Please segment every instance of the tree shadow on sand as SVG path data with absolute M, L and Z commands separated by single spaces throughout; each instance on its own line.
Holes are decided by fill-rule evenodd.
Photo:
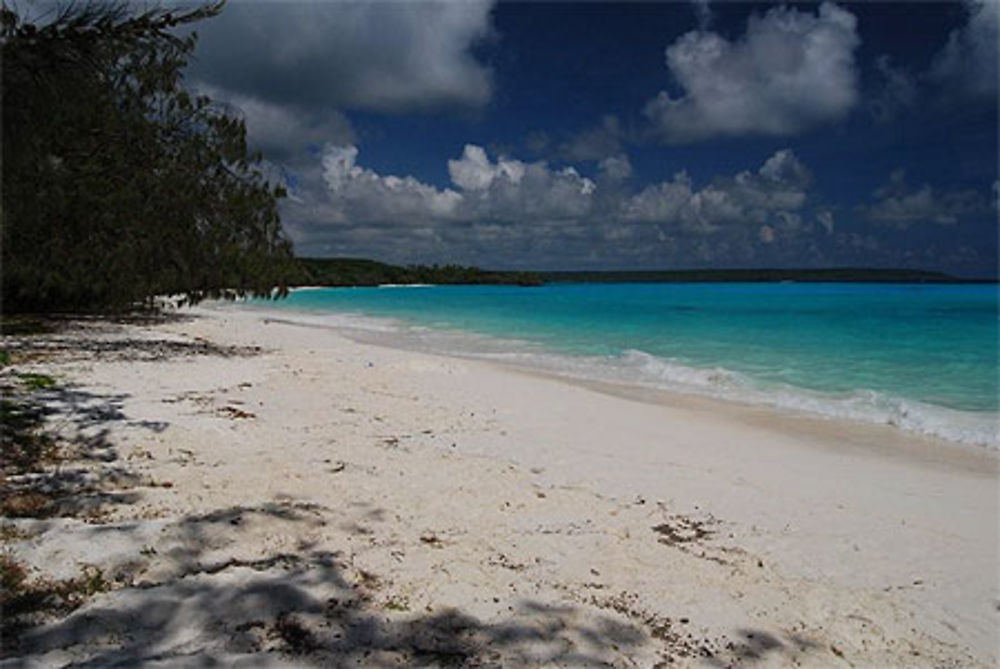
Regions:
M 762 631 L 743 630 L 741 639 L 729 644 L 675 632 L 669 621 L 645 619 L 629 612 L 523 599 L 514 602 L 506 615 L 485 621 L 455 607 L 411 612 L 405 597 L 395 597 L 378 575 L 354 568 L 349 558 L 336 551 L 312 549 L 251 559 L 234 559 L 228 548 L 247 539 L 245 529 L 269 520 L 308 525 L 324 523 L 325 509 L 309 504 L 285 502 L 252 507 L 235 507 L 182 519 L 159 531 L 160 544 L 145 551 L 152 556 L 145 572 L 127 587 L 103 594 L 61 620 L 25 632 L 16 651 L 29 660 L 61 648 L 77 666 L 126 666 L 159 661 L 201 666 L 229 665 L 240 661 L 285 666 L 603 666 L 632 663 L 643 657 L 652 664 L 699 660 L 718 666 L 744 666 L 792 651 L 792 646 Z M 89 527 L 90 540 L 100 541 L 101 533 L 139 531 L 138 526 Z
M 523 601 L 509 620 L 487 623 L 454 608 L 415 614 L 375 604 L 381 585 L 377 576 L 364 571 L 355 576 L 341 554 L 327 551 L 276 555 L 254 560 L 203 561 L 218 525 L 238 533 L 234 520 L 269 514 L 306 523 L 315 517 L 308 510 L 281 504 L 266 507 L 229 509 L 206 516 L 192 516 L 181 521 L 184 570 L 168 579 L 105 594 L 64 619 L 24 634 L 21 653 L 41 654 L 56 649 L 87 649 L 76 660 L 83 666 L 113 666 L 185 658 L 202 666 L 231 663 L 239 659 L 320 666 L 359 664 L 368 666 L 407 665 L 560 664 L 578 666 L 606 665 L 609 654 L 627 653 L 649 641 L 641 628 L 608 615 L 583 621 L 575 608 Z
M 102 394 L 54 384 L 29 393 L 19 393 L 9 385 L 5 386 L 2 400 L 4 424 L 0 444 L 0 467 L 3 475 L 0 481 L 0 493 L 3 497 L 0 514 L 15 517 L 79 516 L 94 513 L 109 503 L 133 503 L 138 497 L 132 489 L 142 484 L 142 478 L 121 461 L 117 448 L 108 438 L 112 424 L 118 422 L 160 433 L 169 426 L 163 421 L 130 421 L 122 409 L 127 394 Z
M 91 360 L 97 357 L 106 361 L 127 362 L 155 361 L 171 358 L 197 356 L 237 357 L 259 355 L 263 349 L 256 346 L 223 346 L 201 339 L 189 341 L 160 338 L 143 339 L 139 338 L 114 338 L 82 337 L 77 334 L 63 335 L 56 334 L 28 338 L 6 344 L 9 350 L 29 360 L 54 356 L 64 361 Z
M 149 326 L 167 323 L 182 323 L 196 320 L 196 316 L 169 311 L 149 311 L 115 317 L 76 315 L 51 315 L 0 319 L 0 328 L 4 337 L 3 348 L 11 356 L 23 362 L 42 360 L 76 361 L 131 362 L 152 361 L 195 356 L 239 357 L 259 355 L 263 350 L 256 346 L 219 345 L 199 337 L 185 338 L 150 333 L 148 337 L 135 336 L 134 331 L 126 330 L 122 326 Z
M 290 552 L 256 552 L 252 558 L 235 556 L 253 542 L 262 521 L 303 525 L 327 523 L 330 510 L 306 503 L 283 501 L 251 507 L 233 507 L 167 521 L 77 524 L 59 529 L 76 545 L 126 546 L 128 555 L 107 572 L 109 580 L 94 584 L 89 603 L 72 602 L 74 610 L 59 610 L 56 619 L 27 618 L 16 636 L 3 635 L 3 656 L 25 665 L 126 666 L 160 662 L 175 666 L 227 666 L 242 661 L 252 665 L 291 666 L 603 666 L 708 661 L 718 666 L 744 666 L 794 652 L 797 646 L 760 631 L 744 630 L 737 640 L 699 638 L 677 622 L 623 606 L 505 599 L 509 612 L 483 620 L 466 611 L 447 607 L 412 610 L 409 601 L 378 575 L 358 568 L 335 547 L 303 542 Z M 143 482 L 107 437 L 114 422 L 163 431 L 167 424 L 132 420 L 124 413 L 125 394 L 106 395 L 53 385 L 35 394 L 18 430 L 4 446 L 29 436 L 44 437 L 44 424 L 61 423 L 72 436 L 73 460 L 43 468 L 46 439 L 38 441 L 35 460 L 8 472 L 2 494 L 41 494 L 47 501 L 44 516 L 79 515 L 110 505 L 140 501 Z M 260 350 L 158 339 L 57 336 L 42 337 L 20 349 L 21 353 L 60 354 L 62 359 L 144 360 L 179 355 L 254 355 Z

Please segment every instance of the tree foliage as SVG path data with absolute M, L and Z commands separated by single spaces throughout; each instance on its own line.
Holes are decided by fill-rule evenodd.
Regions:
M 297 260 L 300 270 L 297 283 L 303 285 L 330 286 L 372 286 L 386 284 L 484 284 L 537 286 L 542 284 L 539 274 L 531 272 L 496 271 L 456 265 L 432 266 L 418 265 L 403 267 L 367 259 L 353 258 L 301 258 Z
M 3 111 L 2 278 L 4 311 L 122 308 L 157 294 L 183 294 L 192 302 L 206 297 L 281 294 L 293 268 L 291 245 L 282 232 L 276 204 L 284 190 L 266 180 L 260 155 L 247 155 L 245 124 L 205 97 L 189 93 L 182 87 L 182 71 L 195 46 L 196 34 L 180 35 L 178 29 L 221 12 L 222 3 L 176 12 L 158 8 L 135 13 L 128 4 L 91 3 L 62 9 L 43 24 L 28 21 L 6 6 L 0 12 Z

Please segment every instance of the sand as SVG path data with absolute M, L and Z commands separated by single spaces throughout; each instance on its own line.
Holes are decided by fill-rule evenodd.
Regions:
M 5 545 L 40 576 L 71 577 L 84 565 L 98 566 L 114 585 L 71 614 L 27 631 L 2 666 L 88 664 L 336 666 L 448 665 L 777 666 L 993 666 L 999 659 L 1000 587 L 998 580 L 998 457 L 985 450 L 913 437 L 894 430 L 808 418 L 701 399 L 572 382 L 476 360 L 452 358 L 358 342 L 335 330 L 285 322 L 289 315 L 207 304 L 166 322 L 80 327 L 60 336 L 72 351 L 19 362 L 18 370 L 50 373 L 71 389 L 47 397 L 59 427 L 71 438 L 90 437 L 90 458 L 60 465 L 60 475 L 97 482 L 100 492 L 72 502 L 101 509 L 87 517 L 7 521 L 29 536 Z

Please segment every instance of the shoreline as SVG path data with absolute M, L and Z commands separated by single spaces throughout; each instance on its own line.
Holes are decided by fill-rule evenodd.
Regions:
M 714 407 L 759 420 L 774 420 L 788 423 L 789 428 L 806 425 L 818 431 L 845 432 L 855 440 L 871 444 L 889 441 L 911 451 L 914 439 L 920 443 L 923 451 L 941 448 L 987 453 L 986 459 L 1000 460 L 1000 417 L 993 413 L 993 419 L 978 412 L 964 411 L 903 398 L 893 399 L 914 403 L 924 411 L 953 413 L 959 419 L 973 419 L 993 427 L 989 437 L 993 441 L 972 441 L 904 425 L 890 418 L 886 423 L 875 417 L 848 416 L 775 400 L 773 392 L 760 388 L 751 388 L 753 399 L 731 396 L 696 387 L 670 387 L 638 379 L 601 378 L 601 371 L 590 370 L 586 372 L 542 366 L 541 361 L 521 362 L 475 351 L 443 350 L 440 340 L 437 346 L 418 341 L 406 333 L 407 323 L 393 317 L 368 315 L 363 313 L 313 312 L 306 310 L 289 310 L 259 305 L 246 305 L 241 308 L 251 313 L 267 314 L 267 320 L 311 327 L 326 328 L 360 343 L 496 364 L 505 368 L 606 391 L 611 394 L 648 402 Z M 440 337 L 459 338 L 467 337 L 513 346 L 532 343 L 457 329 L 438 330 L 418 325 L 417 330 Z M 836 407 L 847 400 L 818 391 L 792 386 L 772 390 L 797 398 L 817 398 Z M 575 360 L 578 356 L 551 351 L 541 351 L 540 355 Z M 401 336 L 394 340 L 381 336 L 390 332 Z M 580 359 L 586 364 L 592 359 L 583 355 Z
M 109 397 L 121 418 L 98 425 L 121 458 L 109 464 L 136 475 L 132 502 L 112 504 L 97 526 L 70 519 L 12 522 L 21 530 L 41 533 L 12 545 L 13 552 L 44 575 L 88 562 L 116 574 L 129 564 L 131 577 L 63 620 L 55 620 L 27 637 L 25 659 L 49 663 L 203 656 L 222 661 L 333 662 L 414 661 L 429 647 L 469 661 L 571 665 L 586 661 L 647 665 L 669 660 L 684 666 L 739 663 L 835 665 L 988 666 L 997 660 L 997 461 L 920 442 L 912 454 L 886 443 L 887 430 L 872 430 L 845 443 L 808 422 L 769 421 L 757 412 L 722 411 L 715 401 L 622 397 L 615 390 L 528 373 L 491 362 L 360 343 L 331 330 L 279 323 L 260 313 L 206 306 L 180 312 L 191 319 L 109 328 L 106 344 L 79 350 L 151 349 L 151 355 L 40 360 L 23 367 L 67 379 L 76 395 Z M 288 615 L 315 644 L 300 655 L 288 650 Z M 249 588 L 266 596 L 252 611 L 239 605 Z M 141 621 L 153 609 L 171 614 L 153 626 Z M 333 611 L 302 602 L 356 602 Z M 376 631 L 366 642 L 349 634 L 359 626 Z M 442 632 L 442 620 L 462 620 L 461 631 Z M 109 642 L 105 629 L 134 630 Z
M 501 367 L 525 374 L 578 386 L 611 396 L 653 405 L 689 409 L 705 414 L 724 412 L 727 418 L 752 427 L 769 429 L 793 436 L 813 448 L 831 448 L 834 441 L 838 452 L 846 450 L 891 459 L 908 460 L 918 464 L 927 464 L 959 469 L 972 474 L 990 477 L 1000 472 L 1000 453 L 988 447 L 905 431 L 893 426 L 868 423 L 766 405 L 757 405 L 719 398 L 612 382 L 582 379 L 501 363 L 495 363 Z

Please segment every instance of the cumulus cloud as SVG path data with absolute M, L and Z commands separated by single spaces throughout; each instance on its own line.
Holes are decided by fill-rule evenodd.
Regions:
M 447 167 L 454 188 L 440 189 L 411 177 L 384 176 L 357 164 L 358 150 L 355 146 L 326 146 L 322 159 L 323 177 L 335 222 L 411 221 L 516 223 L 529 225 L 539 222 L 571 221 L 585 224 L 608 218 L 626 223 L 654 223 L 672 225 L 703 232 L 734 224 L 768 224 L 786 231 L 801 225 L 796 212 L 805 205 L 811 174 L 790 150 L 780 150 L 766 160 L 756 172 L 742 171 L 731 177 L 718 177 L 701 189 L 696 188 L 689 176 L 683 172 L 632 195 L 613 188 L 605 193 L 596 182 L 580 174 L 575 168 L 553 169 L 543 161 L 529 163 L 502 157 L 492 159 L 483 148 L 469 143 L 458 158 L 448 161 Z M 627 172 L 627 161 L 604 165 L 619 178 Z
M 904 68 L 893 65 L 886 54 L 875 59 L 877 85 L 867 94 L 869 110 L 876 121 L 882 123 L 890 121 L 906 110 L 915 106 L 919 98 L 936 94 L 938 102 L 966 104 L 977 101 L 983 101 L 995 105 L 998 91 L 998 67 L 1000 35 L 998 31 L 1000 4 L 995 0 L 965 0 L 964 5 L 966 20 L 962 26 L 950 32 L 946 43 L 933 57 L 927 70 L 913 74 Z
M 325 185 L 324 221 L 333 223 L 408 226 L 420 224 L 472 223 L 476 222 L 507 223 L 545 220 L 552 221 L 587 218 L 596 184 L 572 168 L 552 169 L 544 162 L 529 163 L 500 157 L 493 161 L 481 146 L 465 145 L 461 157 L 448 161 L 448 169 L 454 188 L 439 188 L 410 176 L 383 175 L 358 164 L 359 149 L 354 146 L 327 145 L 322 152 L 322 178 Z
M 448 161 L 448 171 L 453 182 L 463 189 L 473 191 L 482 191 L 488 189 L 495 180 L 502 179 L 514 185 L 519 184 L 525 173 L 525 164 L 519 161 L 500 159 L 495 163 L 491 162 L 482 146 L 470 145 L 464 146 L 463 155 L 458 159 Z
M 628 179 L 632 174 L 632 165 L 627 155 L 623 154 L 610 156 L 602 160 L 598 163 L 598 167 L 602 176 L 606 179 L 612 181 L 622 181 Z
M 373 255 L 405 262 L 431 262 L 457 258 L 472 263 L 539 266 L 557 258 L 576 266 L 592 263 L 659 264 L 669 257 L 685 263 L 730 257 L 732 262 L 750 261 L 763 248 L 787 253 L 819 225 L 804 223 L 811 173 L 790 150 L 777 151 L 754 170 L 745 170 L 698 186 L 685 172 L 637 191 L 629 188 L 627 157 L 612 157 L 599 164 L 597 178 L 588 178 L 572 167 L 555 167 L 543 161 L 530 162 L 493 154 L 471 143 L 447 163 L 450 184 L 438 187 L 410 176 L 387 176 L 360 164 L 358 147 L 327 145 L 322 152 L 318 176 L 302 178 L 293 190 L 293 200 L 285 204 L 284 214 L 300 253 Z
M 463 190 L 464 213 L 470 220 L 511 221 L 546 219 L 550 221 L 585 217 L 589 211 L 596 186 L 592 180 L 582 176 L 572 167 L 556 170 L 551 169 L 546 162 L 527 163 L 514 159 L 498 158 L 495 162 L 491 161 L 483 148 L 473 145 L 466 145 L 460 158 L 448 161 L 448 170 L 453 183 Z
M 811 177 L 807 169 L 789 149 L 775 152 L 756 172 L 743 171 L 732 177 L 718 177 L 702 189 L 695 189 L 689 176 L 684 172 L 678 173 L 672 180 L 649 186 L 624 203 L 624 216 L 625 220 L 679 224 L 689 229 L 708 231 L 727 225 L 752 224 L 759 226 L 771 222 L 773 227 L 778 222 L 787 228 L 792 219 L 787 216 L 804 206 Z
M 986 198 L 974 190 L 963 190 L 936 192 L 928 183 L 912 191 L 906 184 L 905 171 L 900 169 L 893 172 L 890 176 L 889 183 L 875 191 L 875 203 L 859 208 L 868 220 L 884 225 L 904 229 L 918 223 L 931 223 L 948 226 L 958 223 L 963 217 L 980 215 L 989 210 Z
M 343 113 L 333 109 L 319 110 L 301 109 L 293 106 L 277 104 L 255 96 L 231 91 L 203 84 L 197 87 L 198 92 L 226 105 L 246 122 L 248 142 L 251 146 L 266 153 L 270 159 L 281 161 L 294 158 L 296 154 L 312 145 L 318 146 L 325 143 L 352 144 L 355 140 L 355 134 L 351 123 Z
M 970 96 L 995 100 L 998 88 L 998 29 L 1000 5 L 996 0 L 969 0 L 965 3 L 968 19 L 964 26 L 951 32 L 947 43 L 934 59 L 928 75 L 931 80 Z
M 198 57 L 192 67 L 194 79 L 241 94 L 250 92 L 275 104 L 307 108 L 319 107 L 397 112 L 481 107 L 490 100 L 493 89 L 491 71 L 472 54 L 473 45 L 492 34 L 491 15 L 493 0 L 468 0 L 463 2 L 407 3 L 367 2 L 258 2 L 230 3 L 222 14 L 199 29 Z
M 372 170 L 357 165 L 358 148 L 352 146 L 340 147 L 331 145 L 325 148 L 322 158 L 322 174 L 331 195 L 335 220 L 356 222 L 395 224 L 401 221 L 421 221 L 449 219 L 454 215 L 462 199 L 460 195 L 451 189 L 440 190 L 431 185 L 423 183 L 411 176 L 382 176 Z
M 666 49 L 666 66 L 683 93 L 676 97 L 663 90 L 643 110 L 663 140 L 676 143 L 697 141 L 713 137 L 758 134 L 779 136 L 797 133 L 810 127 L 843 118 L 859 99 L 854 53 L 860 43 L 855 15 L 829 2 L 820 5 L 816 14 L 785 7 L 774 8 L 762 16 L 751 15 L 744 37 L 732 42 L 714 32 L 696 30 L 683 35 Z

